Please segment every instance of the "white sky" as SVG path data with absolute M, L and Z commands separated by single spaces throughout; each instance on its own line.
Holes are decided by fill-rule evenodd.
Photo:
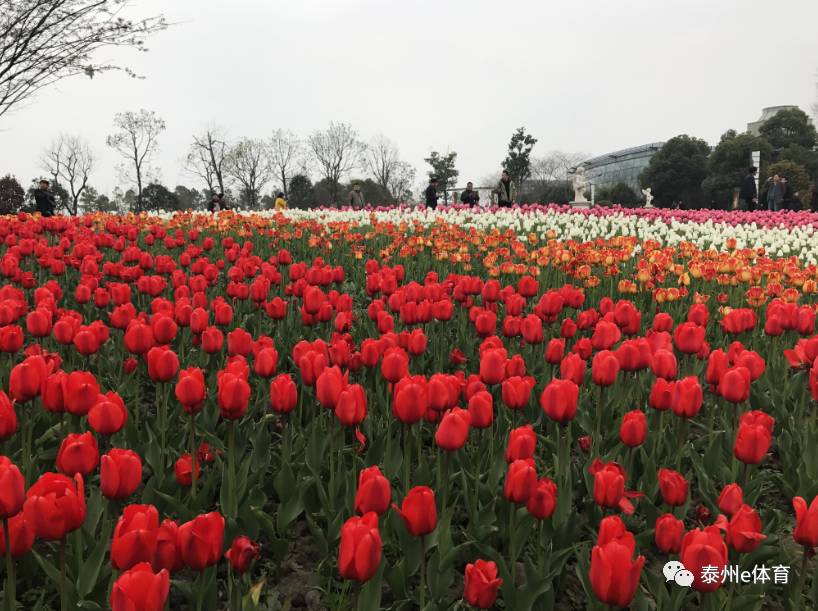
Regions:
M 399 144 L 403 158 L 425 174 L 424 158 L 432 149 L 457 151 L 461 182 L 480 179 L 499 170 L 511 132 L 523 124 L 539 141 L 534 154 L 556 149 L 597 154 L 689 133 L 715 143 L 728 128 L 744 129 L 767 105 L 796 104 L 808 110 L 815 100 L 818 65 L 818 1 L 809 0 L 554 0 L 494 2 L 487 0 L 137 0 L 130 11 L 144 15 L 162 12 L 177 25 L 149 40 L 149 54 L 110 52 L 97 60 L 122 59 L 147 79 L 138 81 L 116 73 L 65 81 L 0 120 L 0 174 L 13 173 L 24 183 L 38 174 L 41 150 L 61 131 L 85 136 L 100 159 L 91 183 L 107 192 L 117 183 L 117 156 L 104 145 L 115 112 L 145 108 L 157 111 L 167 124 L 156 160 L 162 183 L 198 186 L 195 177 L 183 173 L 182 162 L 191 136 L 212 122 L 225 127 L 231 137 L 268 135 L 275 127 L 288 128 L 303 136 L 333 120 L 352 123 L 364 141 L 381 132 Z

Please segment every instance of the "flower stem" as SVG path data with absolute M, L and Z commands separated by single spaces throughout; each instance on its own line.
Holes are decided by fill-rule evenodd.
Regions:
M 235 460 L 235 423 L 232 419 L 228 424 L 228 512 L 228 516 L 235 518 L 237 510 L 236 499 L 236 483 Z
M 196 436 L 196 425 L 195 421 L 196 417 L 196 413 L 191 413 L 189 427 L 189 436 L 190 452 L 192 467 L 192 474 L 191 497 L 194 505 L 196 501 L 197 491 L 197 472 L 196 468 L 198 459 L 197 460 Z
M 6 602 L 4 607 L 9 611 L 14 611 L 16 608 L 16 579 L 14 569 L 14 564 L 12 556 L 9 523 L 9 518 L 4 518 L 3 523 L 4 538 L 6 549 L 6 577 L 7 581 L 4 596 Z
M 426 535 L 421 536 L 422 553 L 420 567 L 420 579 L 419 602 L 419 608 L 421 611 L 424 609 L 425 605 L 427 583 L 426 574 Z
M 60 560 L 60 589 L 61 611 L 68 611 L 69 607 L 67 586 L 66 579 L 66 540 L 64 536 L 60 543 L 59 562 Z

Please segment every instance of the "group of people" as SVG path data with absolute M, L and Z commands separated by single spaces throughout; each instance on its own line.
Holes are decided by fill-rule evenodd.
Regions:
M 762 193 L 759 194 L 756 180 L 758 168 L 753 166 L 742 182 L 739 195 L 744 210 L 766 210 L 770 211 L 801 210 L 801 201 L 799 197 L 799 193 L 795 192 L 791 184 L 786 176 L 778 174 L 769 177 L 763 186 Z M 818 212 L 818 190 L 814 183 L 810 189 L 810 196 L 809 207 L 814 212 Z
M 492 191 L 492 198 L 496 198 L 498 206 L 504 208 L 510 208 L 516 201 L 517 197 L 516 188 L 507 170 L 503 170 L 498 184 Z M 424 193 L 425 201 L 426 208 L 436 209 L 438 202 L 438 181 L 437 177 L 432 176 L 428 185 Z M 465 190 L 460 193 L 459 201 L 463 204 L 469 206 L 478 206 L 480 198 L 478 191 L 474 189 L 472 182 L 468 182 Z

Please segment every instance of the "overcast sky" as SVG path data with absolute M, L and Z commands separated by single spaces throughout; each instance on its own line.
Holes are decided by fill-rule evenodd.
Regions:
M 117 185 L 116 154 L 105 146 L 115 112 L 144 108 L 156 111 L 167 122 L 156 161 L 161 181 L 172 187 L 179 183 L 201 187 L 181 166 L 192 135 L 211 123 L 223 126 L 231 137 L 263 137 L 279 126 L 304 136 L 334 120 L 353 124 L 364 141 L 381 132 L 399 144 L 402 157 L 425 173 L 424 157 L 432 150 L 457 150 L 461 181 L 478 180 L 499 170 L 511 132 L 523 125 L 538 139 L 535 155 L 554 149 L 599 154 L 688 133 L 715 143 L 726 129 L 745 129 L 747 122 L 757 120 L 764 106 L 794 104 L 808 110 L 815 101 L 818 66 L 818 3 L 814 0 L 548 0 L 495 2 L 487 0 L 135 0 L 131 13 L 147 15 L 162 12 L 177 25 L 149 40 L 150 53 L 108 52 L 97 60 L 123 59 L 146 79 L 138 81 L 116 73 L 64 81 L 0 120 L 0 174 L 12 173 L 25 182 L 41 173 L 39 161 L 42 150 L 60 131 L 85 136 L 100 159 L 92 183 L 105 192 Z

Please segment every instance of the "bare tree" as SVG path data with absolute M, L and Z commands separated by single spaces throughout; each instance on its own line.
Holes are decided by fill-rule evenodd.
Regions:
M 397 145 L 383 135 L 375 136 L 367 147 L 364 159 L 367 169 L 374 177 L 376 182 L 384 189 L 390 191 L 397 199 L 399 197 L 398 193 L 392 193 L 390 187 L 390 183 L 393 175 L 400 163 L 399 156 L 399 151 Z
M 211 194 L 215 192 L 224 193 L 224 168 L 228 147 L 226 139 L 222 131 L 214 127 L 206 130 L 203 134 L 194 136 L 187 155 L 185 166 L 188 172 L 202 178 Z
M 398 161 L 390 174 L 386 189 L 394 196 L 396 203 L 404 202 L 407 198 L 411 198 L 411 194 L 412 186 L 416 178 L 416 169 L 410 164 L 403 161 Z
M 88 187 L 89 176 L 94 167 L 96 160 L 87 142 L 78 136 L 61 134 L 45 152 L 43 159 L 43 166 L 60 186 L 65 189 L 70 201 L 61 201 L 69 214 L 77 216 L 79 208 L 79 202 L 84 192 Z
M 337 203 L 341 177 L 359 166 L 365 145 L 358 140 L 357 132 L 348 124 L 331 122 L 327 130 L 314 132 L 308 139 L 309 146 L 320 173 L 328 183 L 328 187 L 333 204 Z
M 131 70 L 114 65 L 95 64 L 93 57 L 100 49 L 112 47 L 129 47 L 145 52 L 144 42 L 149 35 L 168 27 L 162 15 L 133 21 L 120 16 L 121 11 L 129 4 L 128 0 L 0 0 L 0 116 L 32 96 L 39 90 L 67 77 L 82 74 L 92 77 L 99 72 L 117 69 L 136 76 Z
M 275 129 L 270 140 L 270 160 L 277 178 L 280 182 L 286 200 L 289 196 L 288 184 L 297 167 L 302 164 L 303 148 L 301 140 L 289 130 Z
M 260 197 L 260 190 L 273 178 L 273 170 L 270 161 L 270 152 L 265 142 L 259 139 L 243 138 L 230 148 L 225 159 L 225 172 L 239 184 L 250 208 L 257 209 Z
M 587 153 L 577 152 L 573 153 L 560 151 L 551 151 L 544 156 L 532 159 L 531 164 L 531 178 L 538 181 L 550 182 L 551 181 L 566 180 L 569 174 L 569 170 L 588 158 Z
M 118 131 L 107 137 L 107 145 L 117 151 L 126 161 L 121 167 L 123 175 L 136 184 L 136 212 L 143 211 L 143 187 L 146 177 L 149 173 L 151 158 L 158 148 L 158 136 L 165 128 L 165 122 L 155 112 L 142 109 L 138 112 L 129 111 L 115 115 L 114 124 Z

